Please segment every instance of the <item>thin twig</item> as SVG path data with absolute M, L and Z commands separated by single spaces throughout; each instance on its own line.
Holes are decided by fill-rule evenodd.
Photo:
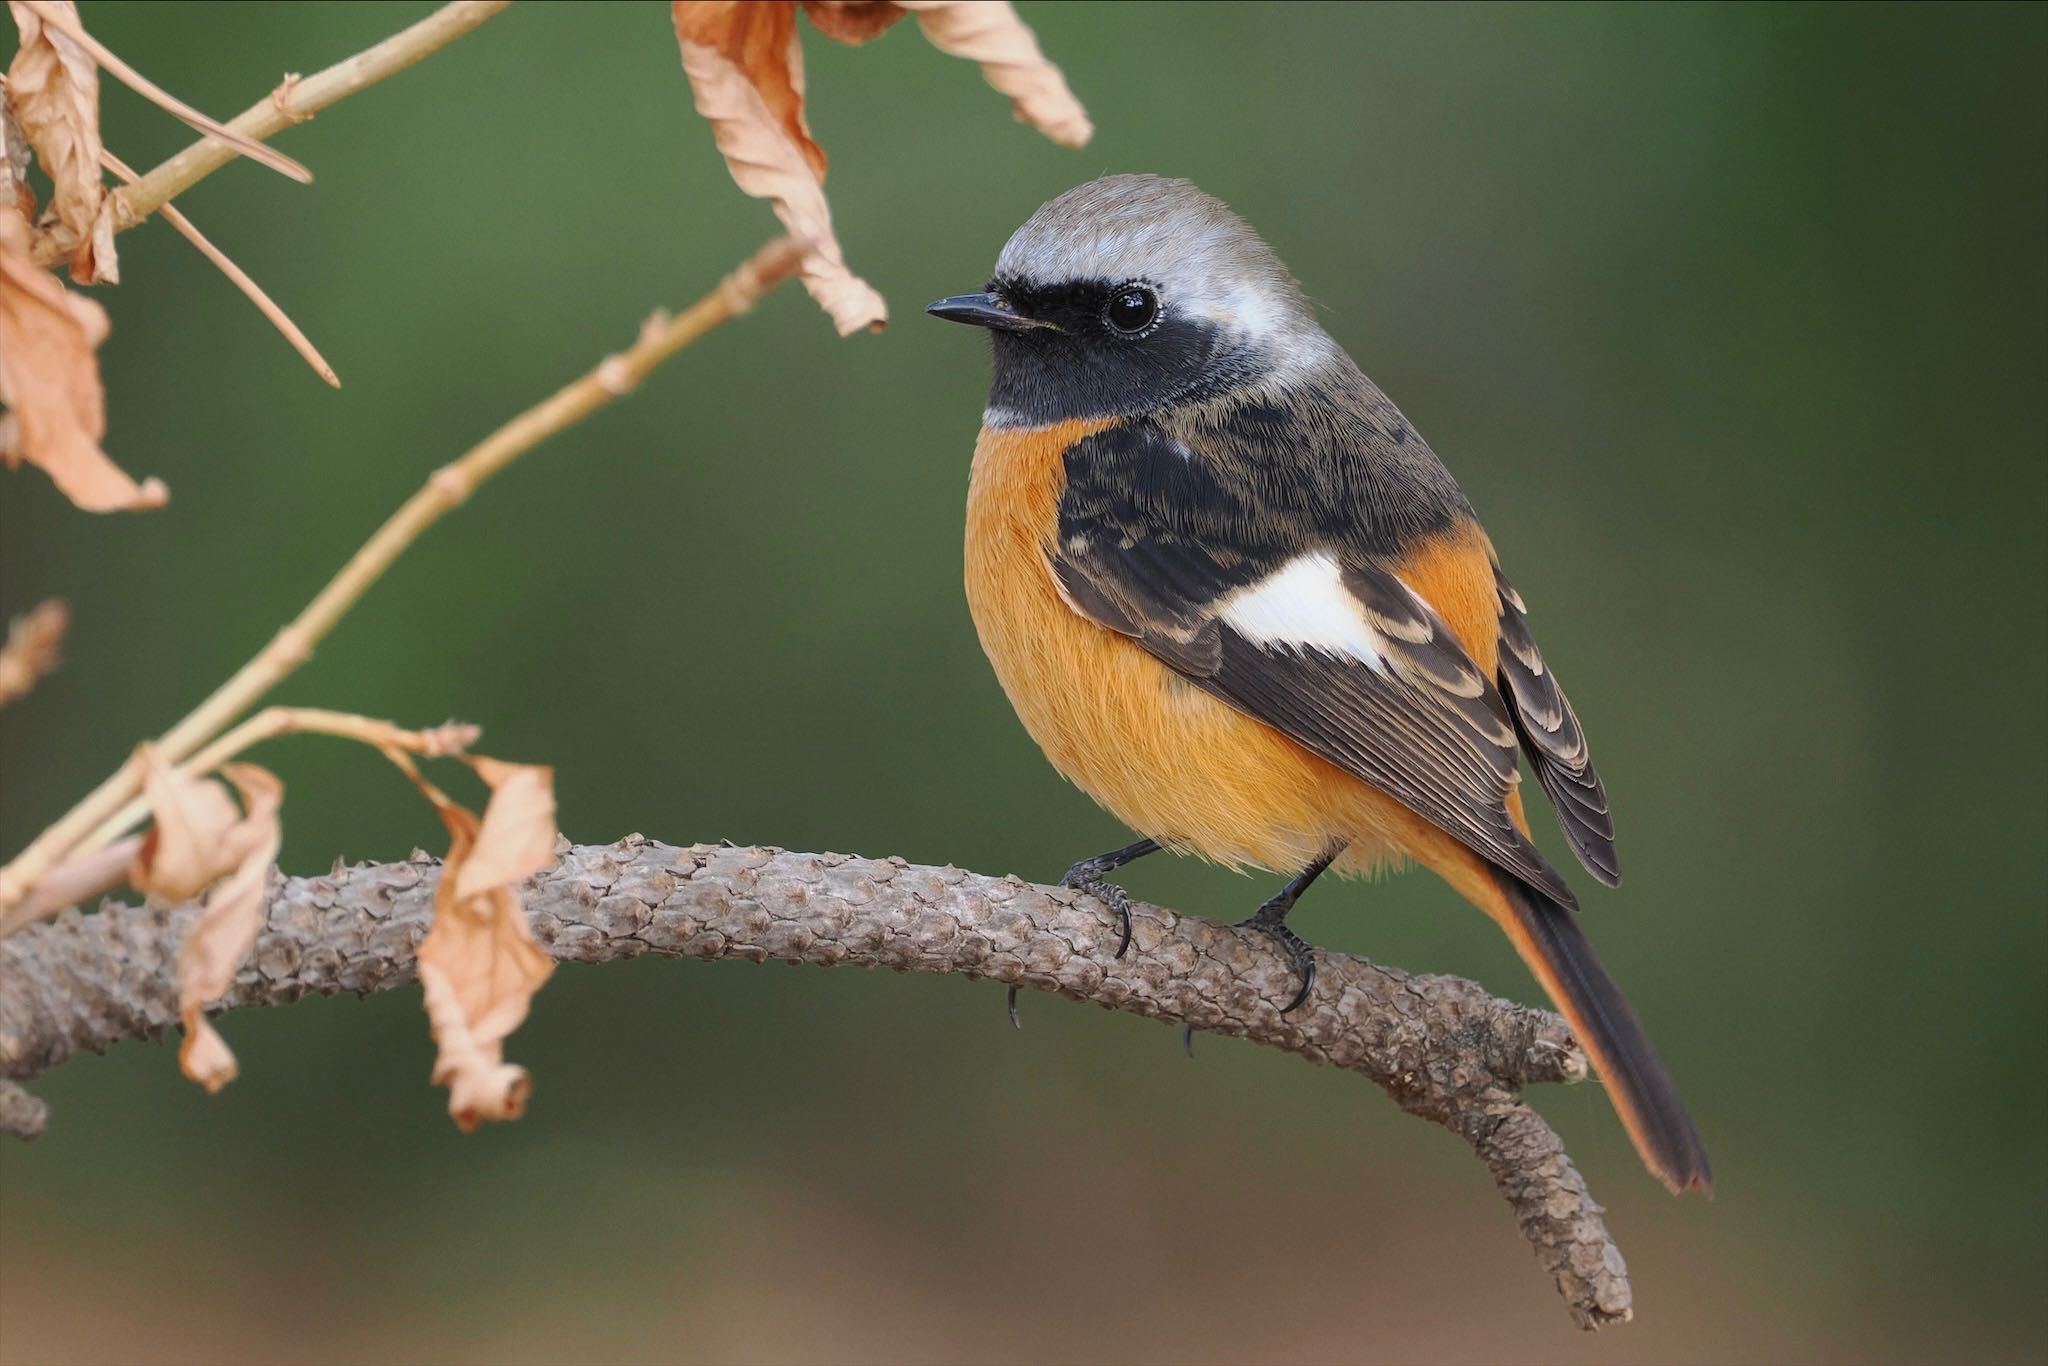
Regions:
M 442 467 L 364 544 L 324 589 L 249 662 L 155 743 L 170 763 L 184 760 L 301 664 L 338 621 L 418 536 L 519 455 L 631 390 L 664 361 L 720 325 L 750 310 L 756 301 L 794 274 L 801 250 L 790 238 L 775 238 L 709 294 L 673 319 L 659 313 L 647 321 L 633 345 L 510 421 L 450 465 Z M 22 902 L 41 877 L 62 860 L 91 850 L 86 838 L 96 831 L 120 832 L 103 825 L 141 791 L 141 768 L 132 758 L 0 870 L 0 914 Z
M 259 742 L 292 734 L 320 734 L 355 740 L 379 749 L 394 749 L 434 758 L 461 753 L 478 738 L 478 727 L 451 724 L 427 731 L 404 730 L 389 722 L 354 714 L 318 709 L 271 706 L 246 719 L 192 757 L 175 766 L 191 777 L 203 777 Z M 81 850 L 92 850 L 139 824 L 149 812 L 146 799 L 134 798 L 78 844 Z M 26 922 L 16 910 L 0 913 L 0 937 Z M 43 879 L 46 884 L 59 870 L 54 870 Z
M 464 753 L 481 735 L 478 726 L 453 722 L 425 731 L 407 730 L 385 720 L 331 710 L 272 706 L 245 720 L 193 757 L 175 766 L 192 779 L 206 776 L 254 745 L 290 734 L 319 734 L 356 741 L 380 750 L 418 783 L 422 781 L 404 754 L 440 759 Z M 44 874 L 20 903 L 0 911 L 0 937 L 85 900 L 110 892 L 129 880 L 129 871 L 141 837 L 118 838 L 123 832 L 140 823 L 150 810 L 147 801 L 136 797 L 78 845 L 79 850 Z
M 289 76 L 273 92 L 227 123 L 228 130 L 255 143 L 308 119 L 334 103 L 389 78 L 469 32 L 509 6 L 511 0 L 456 0 L 381 42 L 307 77 Z M 136 184 L 114 191 L 114 228 L 120 232 L 136 226 L 177 195 L 236 158 L 238 149 L 211 136 L 196 142 L 144 174 Z M 35 262 L 46 267 L 59 263 L 73 246 L 46 233 L 35 245 Z
M 196 130 L 226 142 L 235 151 L 301 183 L 311 183 L 313 174 L 301 163 L 227 127 L 156 85 L 90 34 L 73 13 L 43 0 L 18 0 L 45 23 L 84 47 L 97 63 L 140 94 Z
M 305 334 L 252 278 L 198 230 L 174 204 L 166 203 L 158 210 L 163 219 L 188 240 L 257 306 L 260 311 L 319 375 L 332 387 L 339 388 L 341 383 L 335 371 Z M 139 179 L 138 174 L 112 153 L 102 149 L 101 162 L 131 185 Z
M 106 894 L 128 883 L 133 862 L 144 841 L 138 834 L 104 844 L 66 860 L 43 876 L 23 901 L 0 916 L 0 936 L 13 927 L 38 921 L 69 907 Z

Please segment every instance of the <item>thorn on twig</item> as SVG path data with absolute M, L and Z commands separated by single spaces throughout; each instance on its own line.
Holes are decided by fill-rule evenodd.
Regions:
M 302 78 L 301 73 L 292 72 L 285 75 L 282 81 L 269 95 L 269 101 L 279 114 L 295 124 L 309 121 L 316 117 L 314 113 L 300 110 L 293 102 L 293 97 Z

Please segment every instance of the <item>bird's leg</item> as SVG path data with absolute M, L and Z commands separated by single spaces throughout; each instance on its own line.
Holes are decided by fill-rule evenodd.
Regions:
M 1127 846 L 1075 863 L 1062 878 L 1061 885 L 1097 897 L 1118 914 L 1121 921 L 1121 941 L 1116 956 L 1121 958 L 1130 944 L 1132 932 L 1128 895 L 1119 887 L 1104 881 L 1104 875 L 1147 855 L 1158 851 L 1162 846 L 1148 837 Z M 1019 988 L 1013 984 L 1007 989 L 1006 1004 L 1008 1016 L 1014 1028 L 1022 1029 L 1017 1007 Z
M 1312 989 L 1316 971 L 1312 947 L 1285 925 L 1285 918 L 1301 895 L 1331 864 L 1346 848 L 1341 844 L 1329 850 L 1307 866 L 1278 893 L 1261 905 L 1252 917 L 1238 923 L 1237 927 L 1256 929 L 1272 937 L 1290 957 L 1301 979 L 1300 990 L 1281 1013 L 1290 1013 L 1303 1004 Z
M 1062 878 L 1062 886 L 1096 897 L 1110 907 L 1120 918 L 1121 936 L 1115 957 L 1120 959 L 1128 951 L 1132 936 L 1132 922 L 1129 909 L 1129 898 L 1122 888 L 1104 880 L 1105 875 L 1138 859 L 1158 851 L 1161 847 L 1157 841 L 1147 837 L 1129 845 L 1074 864 Z

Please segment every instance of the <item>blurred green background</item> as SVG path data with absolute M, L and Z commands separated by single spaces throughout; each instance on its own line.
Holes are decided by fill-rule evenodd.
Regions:
M 959 590 L 961 499 L 986 376 L 982 341 L 920 316 L 927 299 L 980 286 L 1004 238 L 1044 198 L 1108 170 L 1188 175 L 1260 227 L 1323 307 L 1329 327 L 1427 435 L 1478 504 L 1587 723 L 1621 817 L 1627 888 L 1588 896 L 1595 937 L 1682 1081 L 1716 1160 L 1719 1198 L 1673 1202 L 1641 1170 L 1596 1086 L 1542 1091 L 1631 1260 L 1639 1322 L 1592 1339 L 1575 1333 L 1476 1162 L 1362 1082 L 1234 1041 L 1200 1038 L 1190 1064 L 1171 1029 L 1034 996 L 1014 1034 L 994 984 L 650 961 L 560 972 L 510 1047 L 538 1084 L 527 1119 L 464 1139 L 446 1119 L 415 994 L 230 1016 L 244 1078 L 216 1099 L 181 1081 L 168 1045 L 73 1061 L 37 1084 L 56 1114 L 45 1139 L 0 1150 L 0 1355 L 11 1361 L 1091 1360 L 1990 1361 L 2048 1357 L 2048 916 L 2044 913 L 2044 455 L 2048 455 L 2048 11 L 2038 7 L 1408 7 L 1031 4 L 1022 10 L 1100 126 L 1085 152 L 1055 148 L 907 24 L 859 51 L 806 37 L 813 120 L 846 253 L 896 310 L 888 333 L 842 341 L 795 288 L 688 352 L 631 398 L 530 455 L 415 548 L 276 698 L 423 723 L 476 719 L 491 754 L 555 764 L 568 834 L 775 842 L 1050 877 L 1128 836 L 1043 764 L 981 661 Z M 730 182 L 690 101 L 663 6 L 531 4 L 281 139 L 319 175 L 311 188 L 233 165 L 179 202 L 316 337 L 347 385 L 328 392 L 210 266 L 160 223 L 125 236 L 105 361 L 114 454 L 174 490 L 165 512 L 98 518 L 69 510 L 32 470 L 0 481 L 0 611 L 61 593 L 76 609 L 63 672 L 0 717 L 0 841 L 10 852 L 255 650 L 430 470 L 630 337 L 650 307 L 690 302 L 775 228 Z M 423 5 L 87 5 L 87 23 L 164 86 L 221 115 L 424 14 Z M 395 857 L 442 838 L 429 810 L 369 751 L 303 738 L 261 752 L 288 784 L 286 868 Z M 1316 943 L 1538 996 L 1498 933 L 1431 878 L 1414 876 L 1315 895 L 1300 920 Z M 1149 900 L 1237 919 L 1271 888 L 1191 863 L 1149 862 L 1128 879 Z M 153 165 L 190 134 L 108 81 L 107 141 L 129 163 Z

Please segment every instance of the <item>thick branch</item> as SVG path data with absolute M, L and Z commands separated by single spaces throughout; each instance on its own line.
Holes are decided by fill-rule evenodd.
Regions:
M 1116 922 L 1099 902 L 1078 893 L 946 868 L 763 848 L 666 846 L 634 835 L 616 845 L 565 847 L 559 862 L 525 887 L 537 938 L 557 960 L 596 963 L 645 954 L 875 966 L 988 978 L 1261 1043 L 1367 1076 L 1410 1113 L 1452 1129 L 1480 1155 L 1580 1326 L 1594 1328 L 1631 1317 L 1626 1267 L 1557 1135 L 1517 1094 L 1525 1084 L 1582 1079 L 1585 1059 L 1557 1017 L 1497 999 L 1462 978 L 1412 975 L 1341 955 L 1321 954 L 1315 994 L 1291 1016 L 1278 1013 L 1296 987 L 1291 967 L 1261 936 L 1154 907 L 1135 905 L 1132 951 L 1118 961 Z M 178 1021 L 172 961 L 195 908 L 149 909 L 110 904 L 93 916 L 73 912 L 0 941 L 0 1076 L 27 1080 L 79 1051 L 167 1033 Z M 427 928 L 439 864 L 419 855 L 410 863 L 337 868 L 325 877 L 274 878 L 268 924 L 220 1011 L 288 1002 L 308 993 L 371 992 L 414 981 L 414 948 Z M 39 1106 L 0 1082 L 0 1123 L 18 1111 L 41 1125 Z

